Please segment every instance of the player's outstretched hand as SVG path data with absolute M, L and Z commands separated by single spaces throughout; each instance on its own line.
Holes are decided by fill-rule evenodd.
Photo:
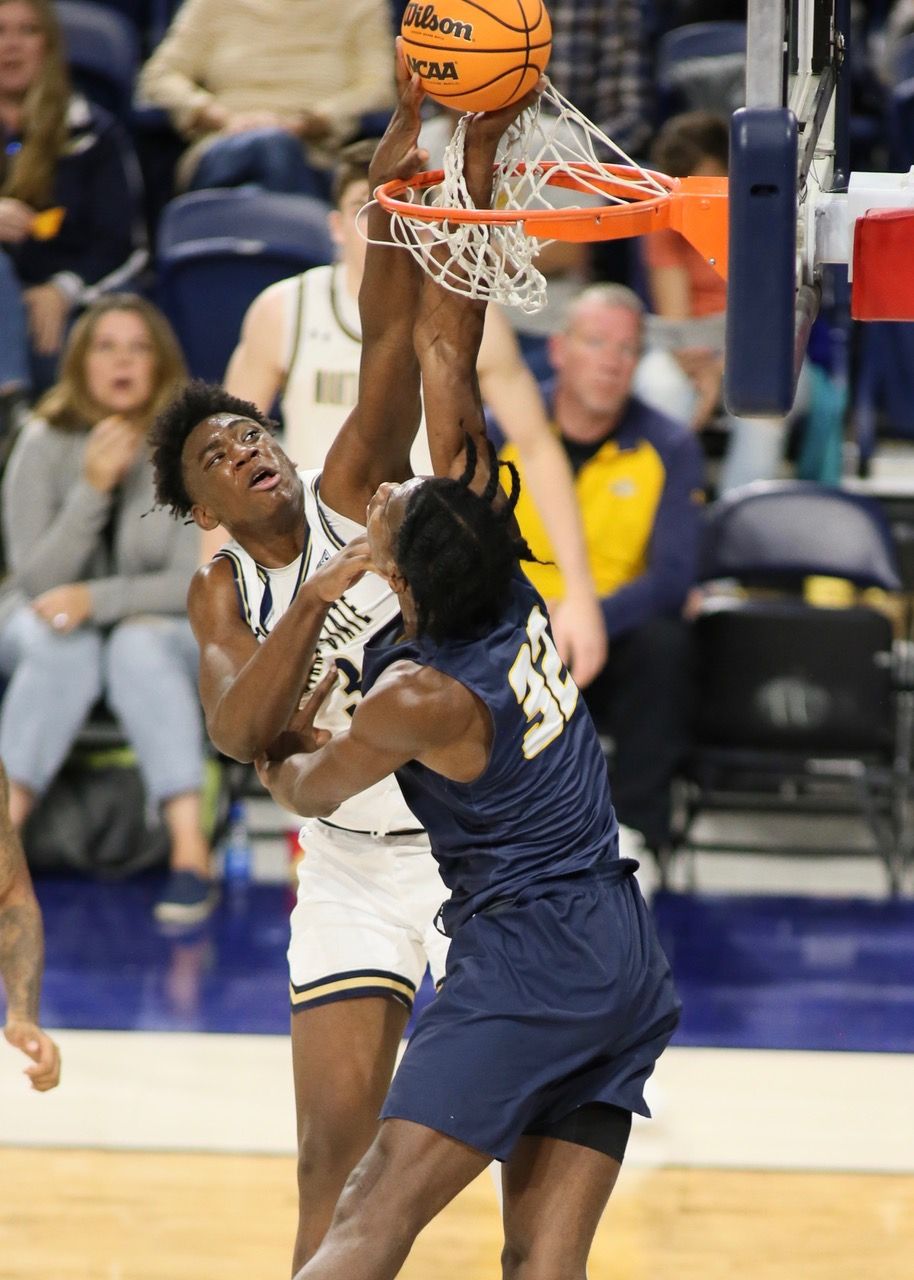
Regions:
M 546 84 L 546 78 L 541 76 L 536 85 L 525 95 L 517 101 L 495 111 L 481 112 L 475 113 L 468 129 L 467 140 L 469 146 L 471 139 L 486 140 L 497 144 L 504 133 L 522 114 L 536 103 Z
M 367 537 L 361 534 L 351 541 L 317 570 L 309 580 L 309 586 L 325 603 L 332 603 L 338 599 L 367 572 L 372 569 Z
M 467 126 L 464 159 L 464 177 L 469 194 L 474 206 L 478 208 L 488 208 L 491 202 L 492 167 L 495 162 L 499 144 L 504 133 L 527 109 L 533 106 L 545 86 L 545 78 L 541 77 L 536 86 L 517 102 L 493 112 L 481 112 L 473 115 Z
M 27 1021 L 10 1020 L 5 1024 L 4 1035 L 8 1042 L 32 1059 L 32 1065 L 25 1069 L 25 1074 L 29 1077 L 33 1090 L 44 1092 L 56 1087 L 59 1082 L 61 1062 L 59 1048 L 51 1038 L 35 1024 Z
M 418 75 L 410 74 L 407 68 L 401 38 L 397 36 L 396 73 L 398 100 L 396 110 L 376 149 L 369 168 L 369 183 L 372 193 L 379 185 L 397 178 L 407 178 L 420 171 L 428 161 L 428 152 L 418 147 L 418 137 L 421 124 L 420 109 L 424 94 Z

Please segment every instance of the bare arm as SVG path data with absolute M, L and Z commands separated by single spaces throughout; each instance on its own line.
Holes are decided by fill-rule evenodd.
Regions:
M 140 100 L 161 107 L 169 112 L 177 130 L 187 138 L 222 127 L 228 117 L 228 112 L 205 86 L 213 33 L 217 29 L 220 15 L 218 0 L 188 0 L 180 8 L 162 40 L 140 72 L 137 92 Z
M 7 1040 L 28 1055 L 34 1062 L 26 1071 L 37 1091 L 52 1089 L 59 1082 L 60 1058 L 56 1044 L 39 1028 L 39 1004 L 44 955 L 43 931 L 40 910 L 35 897 L 21 843 L 9 819 L 9 789 L 5 770 L 0 763 L 0 971 L 7 998 L 7 1017 L 4 1033 Z
M 196 571 L 188 597 L 188 615 L 200 648 L 200 693 L 210 737 L 218 749 L 236 760 L 249 761 L 269 748 L 292 720 L 307 686 L 319 634 L 331 602 L 367 570 L 367 545 L 362 538 L 350 543 L 301 586 L 293 602 L 262 644 L 239 614 L 235 583 L 229 562 L 221 557 Z
M 290 293 L 294 295 L 297 280 L 291 279 L 272 285 L 257 296 L 249 307 L 243 321 L 239 342 L 230 358 L 225 375 L 225 388 L 229 393 L 253 402 L 265 414 L 269 413 L 282 387 L 287 372 L 283 363 L 284 349 L 284 319 Z
M 653 308 L 656 314 L 673 319 L 684 319 L 691 316 L 691 290 L 687 270 L 683 267 L 671 265 L 667 266 L 650 266 L 648 270 L 648 281 Z
M 321 494 L 332 509 L 364 524 L 367 503 L 381 482 L 407 479 L 411 474 L 409 455 L 420 421 L 419 368 L 412 342 L 422 271 L 409 252 L 391 243 L 389 215 L 375 202 L 367 215 L 368 246 L 359 297 L 362 338 L 358 403 L 344 423 L 328 453 L 322 473 Z M 420 169 L 426 154 L 417 148 L 422 93 L 417 76 L 409 77 L 398 45 L 397 76 L 399 95 L 398 107 L 376 151 L 368 178 L 372 190 L 391 178 L 410 176 Z
M 357 707 L 349 730 L 332 738 L 317 750 L 273 762 L 260 758 L 257 762 L 259 776 L 278 803 L 301 815 L 330 816 L 342 802 L 380 781 L 413 759 L 456 781 L 471 781 L 485 769 L 490 748 L 491 722 L 481 703 L 459 682 L 433 669 L 404 662 L 393 665 Z M 320 702 L 316 697 L 305 713 L 312 721 Z
M 566 598 L 553 612 L 552 620 L 557 646 L 579 686 L 587 685 L 605 665 L 607 651 L 606 634 L 591 574 L 585 537 L 571 470 L 563 448 L 548 423 L 539 388 L 521 356 L 518 345 L 503 313 L 489 306 L 477 366 L 483 400 L 490 407 L 507 437 L 517 446 L 526 480 L 548 533 L 567 586 Z

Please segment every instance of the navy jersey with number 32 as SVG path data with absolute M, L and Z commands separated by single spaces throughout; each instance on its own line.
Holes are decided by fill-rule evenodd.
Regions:
M 396 772 L 406 803 L 430 836 L 432 848 L 452 897 L 443 915 L 448 932 L 474 912 L 535 882 L 600 868 L 608 875 L 629 875 L 633 864 L 618 857 L 618 829 L 610 798 L 606 766 L 590 715 L 554 647 L 543 600 L 519 570 L 512 580 L 507 605 L 497 626 L 480 639 L 435 643 L 426 637 L 394 643 L 399 619 L 371 640 L 365 650 L 362 691 L 366 693 L 390 664 L 404 659 L 432 667 L 464 684 L 487 706 L 493 725 L 491 752 L 486 770 L 473 783 L 456 783 L 414 761 Z

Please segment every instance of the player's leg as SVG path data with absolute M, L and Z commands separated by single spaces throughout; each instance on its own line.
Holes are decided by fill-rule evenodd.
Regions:
M 375 1141 L 346 1184 L 330 1228 L 318 1251 L 295 1280 L 389 1280 L 398 1274 L 417 1235 L 429 1221 L 486 1167 L 490 1157 L 440 1132 L 406 1120 L 385 1119 Z
M 631 1122 L 631 1112 L 597 1105 L 583 1108 L 568 1120 L 568 1127 L 554 1126 L 554 1132 L 567 1132 L 572 1140 L 529 1134 L 522 1136 L 503 1168 L 504 1218 L 503 1280 L 585 1280 L 587 1260 L 596 1229 L 618 1176 Z
M 405 920 L 394 841 L 339 831 L 313 821 L 303 832 L 306 851 L 299 868 L 298 902 L 292 915 L 289 956 L 292 991 L 292 1040 L 298 1131 L 300 1215 L 293 1263 L 299 1268 L 316 1250 L 326 1231 L 344 1183 L 377 1134 L 380 1110 L 390 1082 L 400 1042 L 426 962 L 421 936 Z
M 408 1018 L 408 1010 L 394 998 L 368 997 L 332 1003 L 292 1014 L 292 1045 L 298 1140 L 299 1223 L 293 1258 L 293 1271 L 303 1265 L 316 1251 L 327 1230 L 346 1179 L 364 1155 L 377 1133 L 379 1112 L 393 1072 L 397 1052 Z

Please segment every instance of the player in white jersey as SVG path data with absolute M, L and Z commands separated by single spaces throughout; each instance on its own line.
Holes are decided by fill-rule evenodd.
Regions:
M 397 613 L 396 601 L 386 584 L 368 572 L 363 530 L 367 502 L 381 480 L 410 475 L 409 453 L 419 422 L 419 378 L 412 337 L 421 273 L 409 254 L 375 245 L 368 250 L 360 301 L 363 338 L 359 402 L 337 435 L 322 471 L 300 474 L 276 441 L 257 407 L 207 384 L 193 384 L 158 420 L 152 433 L 158 500 L 206 530 L 223 524 L 234 541 L 194 575 L 187 606 L 201 652 L 200 690 L 210 734 L 218 749 L 241 761 L 271 748 L 286 750 L 298 707 L 321 673 L 334 662 L 339 681 L 321 732 L 348 725 L 347 707 L 359 696 L 362 643 Z M 320 1244 L 345 1179 L 372 1140 L 416 987 L 429 961 L 435 978 L 442 974 L 445 941 L 431 926 L 445 894 L 426 841 L 396 788 L 384 784 L 326 822 L 309 825 L 289 951 L 292 992 L 292 1040 L 299 1142 L 299 1227 L 293 1260 L 298 1268 Z M 415 145 L 421 89 L 400 68 L 401 104 L 373 160 L 373 184 L 416 171 L 422 158 Z M 388 216 L 377 207 L 369 214 L 372 240 L 389 239 Z M 318 668 L 309 659 L 317 641 Z
M 285 451 L 299 467 L 320 467 L 339 428 L 356 401 L 361 338 L 357 301 L 367 247 L 356 221 L 370 197 L 368 167 L 371 145 L 360 141 L 346 150 L 334 176 L 334 209 L 329 216 L 329 227 L 338 251 L 338 261 L 277 283 L 264 290 L 248 308 L 238 345 L 227 367 L 225 388 L 269 413 L 277 396 L 281 396 Z M 563 603 L 554 602 L 551 611 L 555 639 L 578 684 L 584 687 L 603 667 L 606 655 L 605 627 L 595 597 L 571 472 L 563 449 L 550 429 L 536 383 L 522 359 L 508 320 L 497 307 L 488 307 L 477 369 L 483 400 L 517 448 L 534 499 L 541 512 L 568 589 Z M 419 430 L 410 458 L 416 475 L 432 472 L 425 429 Z M 204 538 L 204 559 L 220 546 L 219 534 Z

